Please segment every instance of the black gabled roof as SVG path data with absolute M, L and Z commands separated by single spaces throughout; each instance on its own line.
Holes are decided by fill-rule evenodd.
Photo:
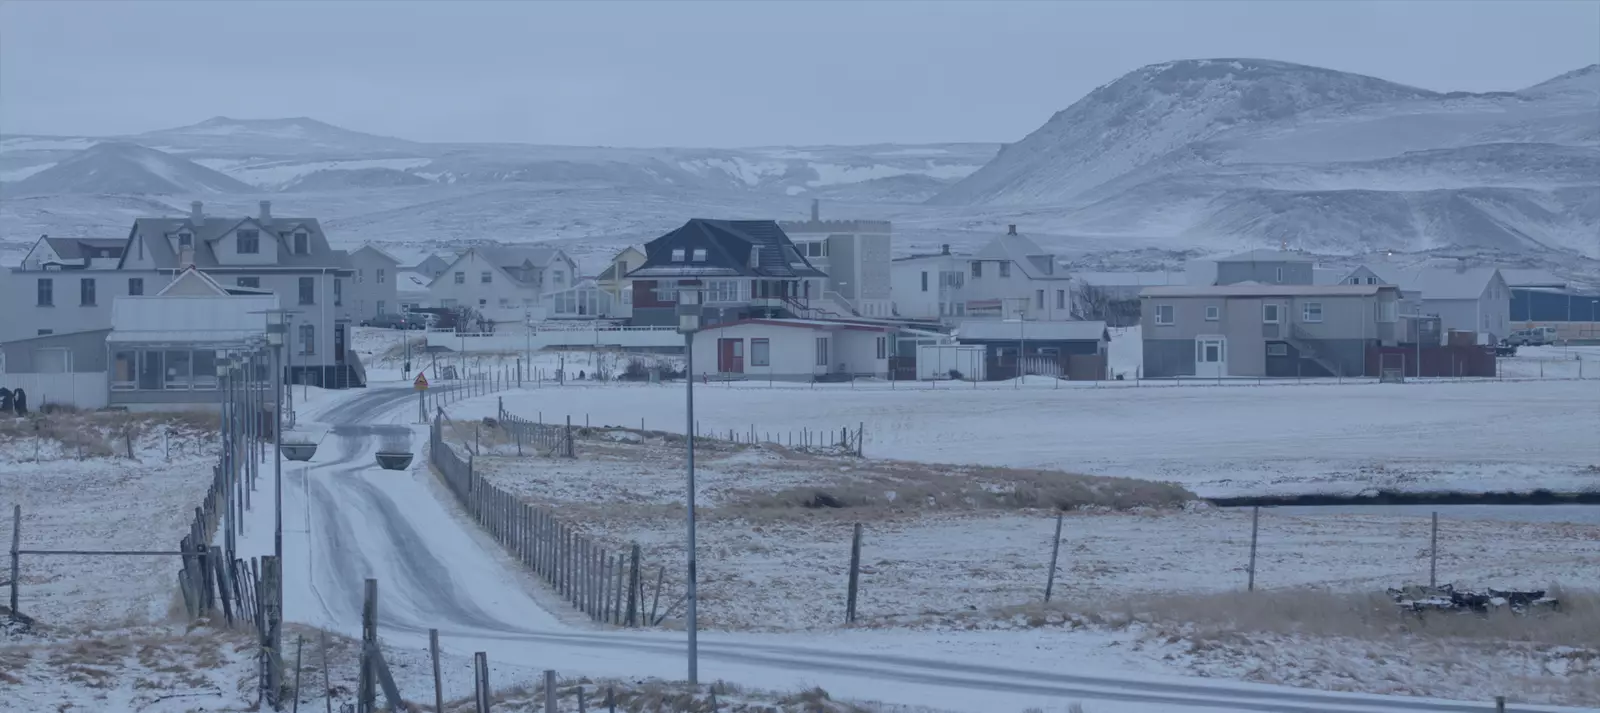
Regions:
M 687 278 L 739 276 L 789 278 L 826 276 L 796 250 L 793 243 L 774 220 L 718 220 L 697 218 L 645 245 L 646 261 L 642 266 L 628 273 L 627 277 L 648 278 Z M 695 249 L 705 249 L 707 259 L 697 262 L 692 259 Z M 676 249 L 684 249 L 685 261 L 672 261 L 672 252 Z M 755 265 L 750 264 L 752 252 L 756 255 Z

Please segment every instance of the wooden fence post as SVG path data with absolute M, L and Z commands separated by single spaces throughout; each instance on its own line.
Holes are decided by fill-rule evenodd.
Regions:
M 1437 565 L 1438 543 L 1438 532 L 1439 520 L 1437 511 L 1433 511 L 1431 515 L 1430 558 L 1430 563 L 1429 586 L 1432 588 L 1437 586 Z
M 480 713 L 490 713 L 491 707 L 491 693 L 488 674 L 487 653 L 479 651 L 474 654 L 476 710 Z
M 438 629 L 429 629 L 429 649 L 434 687 L 435 707 L 436 712 L 444 711 L 440 662 Z
M 630 550 L 630 560 L 628 576 L 628 591 L 626 609 L 626 618 L 625 625 L 629 627 L 636 627 L 638 623 L 638 597 L 640 586 L 640 567 L 641 547 L 636 543 L 632 543 Z
M 556 681 L 556 672 L 553 670 L 544 670 L 544 684 L 545 702 L 544 709 L 545 713 L 558 713 L 557 704 Z
M 847 607 L 846 624 L 853 624 L 856 620 L 862 534 L 862 527 L 861 523 L 855 523 L 853 530 L 853 535 L 851 549 L 847 599 Z
M 1249 557 L 1247 591 L 1254 592 L 1257 564 L 1257 551 L 1259 516 L 1260 507 L 1255 505 L 1252 509 L 1252 524 Z
M 358 689 L 358 713 L 372 713 L 376 704 L 376 685 L 374 665 L 368 653 L 370 645 L 376 645 L 377 613 L 377 580 L 368 578 L 364 584 L 364 598 L 362 614 L 362 652 L 360 658 Z
M 13 507 L 13 517 L 12 538 L 10 550 L 9 589 L 9 607 L 13 620 L 19 616 L 20 557 L 20 539 L 21 505 L 16 503 Z
M 1057 568 L 1060 543 L 1063 524 L 1064 512 L 1058 512 L 1055 527 L 1055 533 L 1052 545 L 1052 551 L 1047 579 L 1047 584 L 1043 600 L 1047 603 L 1051 600 Z

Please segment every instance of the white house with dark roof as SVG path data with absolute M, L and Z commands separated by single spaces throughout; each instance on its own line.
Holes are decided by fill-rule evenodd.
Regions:
M 995 238 L 968 258 L 968 271 L 963 288 L 966 317 L 1014 317 L 1020 314 L 1035 320 L 1067 320 L 1071 318 L 1072 296 L 1071 275 L 1059 266 L 1056 257 L 1025 236 L 1018 233 L 1015 225 L 1009 225 L 1006 233 Z
M 1479 340 L 1484 343 L 1494 343 L 1512 332 L 1510 311 L 1511 289 L 1498 269 L 1493 267 L 1467 267 L 1463 262 L 1451 267 L 1430 266 L 1405 268 L 1378 263 L 1364 264 L 1350 272 L 1342 282 L 1347 285 L 1393 285 L 1401 290 L 1401 313 L 1407 315 L 1436 316 L 1440 318 L 1442 329 L 1474 332 L 1484 336 Z
M 92 258 L 85 269 L 46 265 L 40 270 L 17 269 L 10 280 L 11 302 L 22 307 L 7 315 L 0 340 L 104 330 L 112 327 L 111 305 L 115 297 L 155 295 L 185 269 L 195 267 L 223 286 L 263 289 L 277 295 L 280 304 L 292 311 L 289 380 L 333 387 L 360 385 L 360 370 L 346 344 L 352 307 L 343 294 L 354 274 L 348 254 L 331 248 L 317 219 L 273 216 L 270 202 L 262 201 L 258 215 L 231 217 L 206 215 L 197 200 L 186 217 L 135 219 L 114 266 L 102 258 Z
M 399 313 L 398 286 L 400 261 L 377 247 L 369 244 L 349 253 L 349 257 L 354 273 L 352 289 L 347 301 L 352 307 L 351 314 L 358 323 L 382 314 Z
M 546 295 L 575 287 L 580 280 L 576 262 L 558 248 L 537 245 L 517 246 L 490 244 L 470 248 L 455 259 L 448 268 L 430 281 L 428 291 L 432 302 L 442 308 L 472 307 L 484 318 L 499 323 L 519 323 L 543 319 L 547 313 Z

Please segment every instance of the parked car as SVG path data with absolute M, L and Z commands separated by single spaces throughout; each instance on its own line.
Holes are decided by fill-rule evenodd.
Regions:
M 1541 346 L 1553 344 L 1558 340 L 1558 333 L 1555 327 L 1549 326 L 1513 331 L 1505 340 L 1509 344 L 1524 346 Z
M 414 313 L 404 315 L 391 313 L 378 315 L 373 318 L 360 322 L 360 326 L 393 329 L 426 329 L 428 322 L 427 316 Z

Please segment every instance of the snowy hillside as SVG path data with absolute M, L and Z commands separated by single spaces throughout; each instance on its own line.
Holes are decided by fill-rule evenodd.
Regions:
M 208 194 L 245 192 L 252 189 L 240 181 L 189 161 L 132 143 L 108 142 L 93 145 L 50 167 L 27 176 L 7 189 L 7 194 L 26 195 L 90 193 L 134 194 Z
M 1332 70 L 1261 60 L 1189 60 L 1144 67 L 1091 92 L 1016 144 L 1009 145 L 988 165 L 931 199 L 939 205 L 1042 208 L 1068 229 L 1097 233 L 1157 236 L 1192 245 L 1224 242 L 1262 245 L 1287 241 L 1308 249 L 1342 254 L 1371 249 L 1423 250 L 1448 246 L 1483 247 L 1512 251 L 1554 249 L 1600 258 L 1600 226 L 1593 207 L 1600 198 L 1600 69 L 1589 66 L 1521 91 L 1486 94 L 1440 93 Z

